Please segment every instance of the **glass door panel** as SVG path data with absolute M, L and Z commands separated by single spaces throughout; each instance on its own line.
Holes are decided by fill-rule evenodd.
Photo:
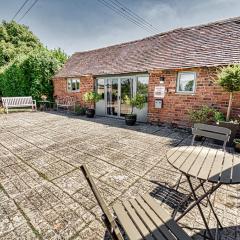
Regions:
M 140 94 L 145 96 L 146 100 L 146 104 L 145 102 L 143 109 L 134 109 L 134 113 L 138 114 L 137 115 L 137 120 L 141 122 L 147 122 L 148 104 L 147 105 L 148 92 L 148 88 L 149 76 L 145 75 L 147 76 L 142 75 L 137 77 L 136 88 L 136 92 Z
M 121 96 L 120 107 L 120 116 L 123 117 L 127 114 L 132 112 L 132 109 L 130 105 L 125 102 L 126 98 L 131 98 L 133 93 L 133 79 L 131 78 L 121 78 L 120 81 Z
M 118 116 L 119 107 L 118 100 L 118 80 L 117 78 L 115 79 L 106 79 L 106 97 L 107 115 L 116 116 Z
M 101 97 L 101 98 L 96 104 L 96 115 L 105 115 L 105 88 L 104 81 L 106 80 L 102 79 L 97 79 L 96 84 L 96 88 L 97 92 Z

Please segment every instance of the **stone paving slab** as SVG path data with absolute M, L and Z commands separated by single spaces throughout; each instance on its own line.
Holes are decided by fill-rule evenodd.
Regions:
M 79 167 L 83 164 L 87 165 L 100 192 L 111 210 L 111 206 L 116 202 L 136 197 L 140 194 L 148 193 L 155 197 L 170 213 L 180 200 L 188 191 L 188 187 L 184 182 L 178 192 L 172 189 L 180 174 L 168 164 L 165 155 L 173 146 L 190 144 L 191 136 L 185 131 L 144 124 L 129 127 L 121 120 L 99 117 L 92 119 L 61 114 L 54 112 L 45 113 L 41 112 L 20 112 L 7 115 L 0 115 L 0 239 L 85 239 L 109 239 L 109 235 L 101 218 L 102 212 Z M 213 204 L 224 226 L 222 239 L 240 239 L 240 186 L 223 186 L 212 197 Z M 195 239 L 204 239 L 197 233 L 203 233 L 204 226 L 199 216 L 198 210 L 194 209 L 181 220 L 180 224 Z M 204 211 L 212 228 L 216 226 L 215 219 L 207 206 Z

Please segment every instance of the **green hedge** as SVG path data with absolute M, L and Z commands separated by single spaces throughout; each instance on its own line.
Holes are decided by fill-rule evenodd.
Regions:
M 67 56 L 61 49 L 49 50 L 45 48 L 38 38 L 28 29 L 28 27 L 17 23 L 13 21 L 9 22 L 3 21 L 0 24 L 0 96 L 31 96 L 37 100 L 41 99 L 42 94 L 47 96 L 50 101 L 53 97 L 53 89 L 52 78 L 56 71 L 64 64 L 67 59 Z
M 14 61 L 4 68 L 2 70 L 0 74 L 0 87 L 2 96 L 26 96 L 31 95 L 35 100 L 40 100 L 42 95 L 47 95 L 49 100 L 52 100 L 53 94 L 53 88 L 52 79 L 51 79 L 55 72 L 59 69 L 62 64 L 62 61 L 57 60 L 52 51 L 42 50 L 37 52 L 33 52 L 26 56 L 22 55 L 17 57 Z

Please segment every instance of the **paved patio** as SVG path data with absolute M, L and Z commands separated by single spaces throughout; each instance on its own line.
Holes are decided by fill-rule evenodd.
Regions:
M 106 118 L 97 118 L 91 121 L 85 118 L 66 116 L 54 113 L 36 112 L 38 113 L 27 112 L 5 115 L 0 115 L 0 239 L 95 239 L 108 239 L 109 236 L 101 219 L 102 214 L 79 167 L 85 162 L 88 166 L 101 193 L 109 206 L 116 202 L 147 192 L 154 196 L 171 212 L 181 197 L 185 195 L 187 187 L 183 186 L 177 193 L 168 186 L 174 185 L 179 175 L 167 162 L 165 154 L 170 148 L 179 145 L 189 144 L 191 137 L 187 132 L 161 127 L 142 124 L 132 127 L 126 127 L 123 121 Z M 224 226 L 223 239 L 240 239 L 240 186 L 232 187 L 221 187 L 216 194 L 212 196 L 215 207 Z M 194 209 L 179 222 L 194 239 L 203 239 L 196 233 L 203 232 L 204 226 L 199 216 L 198 210 Z M 210 211 L 206 207 L 205 212 L 213 229 L 215 228 L 216 224 Z

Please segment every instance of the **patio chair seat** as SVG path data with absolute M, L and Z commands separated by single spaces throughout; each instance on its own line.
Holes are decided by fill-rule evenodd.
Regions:
M 140 196 L 135 199 L 130 200 L 122 203 L 118 203 L 113 206 L 113 209 L 117 217 L 125 232 L 130 240 L 139 240 L 143 239 L 150 240 L 177 240 L 189 240 L 191 239 L 179 225 L 174 221 L 169 213 L 159 205 L 155 199 L 150 196 L 151 195 L 145 194 L 147 195 Z

